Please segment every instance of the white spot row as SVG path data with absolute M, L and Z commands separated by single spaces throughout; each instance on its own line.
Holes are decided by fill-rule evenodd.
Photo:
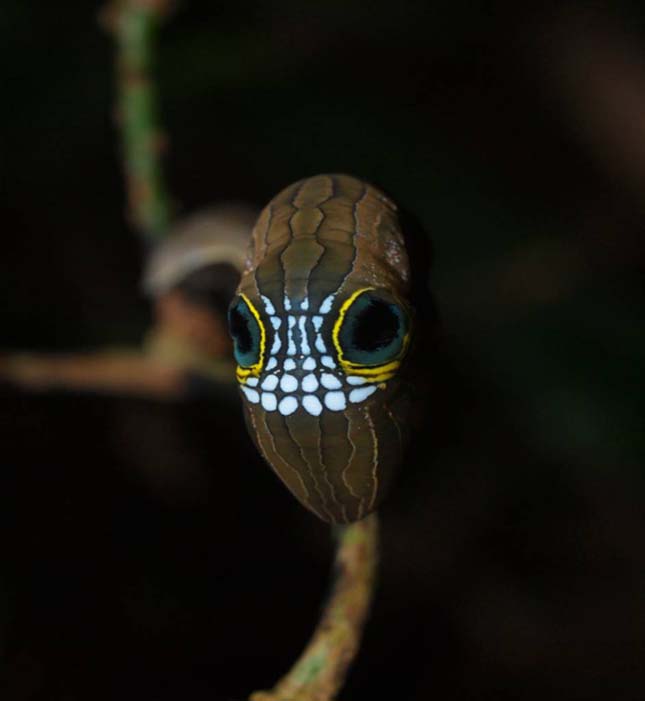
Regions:
M 326 389 L 331 390 L 341 389 L 342 383 L 339 378 L 332 374 L 328 373 L 322 373 L 319 380 L 313 373 L 309 373 L 302 380 L 300 384 L 301 389 L 306 393 L 314 392 L 318 389 L 319 383 Z M 268 391 L 274 391 L 279 384 L 282 391 L 286 393 L 292 393 L 297 391 L 299 387 L 298 379 L 293 374 L 285 373 L 280 378 L 274 374 L 267 375 L 262 382 L 261 389 Z M 254 377 L 249 377 L 246 382 L 247 387 L 256 388 L 259 382 L 258 378 Z M 286 359 L 284 366 L 284 370 L 293 370 L 295 367 L 295 362 L 290 359 Z
M 336 294 L 330 294 L 324 299 L 319 308 L 318 313 L 323 315 L 328 313 L 331 309 L 335 295 Z M 264 295 L 260 295 L 268 315 L 272 315 L 276 314 L 274 305 L 268 297 Z M 292 300 L 285 294 L 283 301 L 283 306 L 286 311 L 292 311 Z M 306 296 L 300 304 L 300 309 L 303 311 L 309 311 L 309 298 Z
M 306 412 L 314 416 L 319 416 L 323 409 L 323 405 L 318 397 L 310 393 L 300 399 L 292 394 L 284 397 L 278 402 L 276 395 L 272 392 L 260 392 L 247 386 L 242 386 L 242 390 L 247 400 L 254 404 L 260 403 L 266 411 L 271 412 L 277 409 L 281 415 L 286 416 L 293 414 L 301 403 Z M 324 407 L 332 411 L 343 411 L 347 405 L 347 398 L 343 391 L 327 391 L 323 398 Z M 363 401 L 377 390 L 375 384 L 367 387 L 363 387 L 350 391 L 348 399 L 350 403 L 358 403 Z
M 292 356 L 298 355 L 310 356 L 311 350 L 306 330 L 308 316 L 300 315 L 296 316 L 290 313 L 286 318 L 286 335 L 287 355 Z M 315 334 L 315 349 L 323 356 L 322 363 L 331 369 L 335 368 L 335 362 L 327 355 L 328 351 L 322 336 L 321 331 L 324 320 L 324 316 L 330 312 L 335 296 L 334 294 L 330 294 L 322 302 L 317 313 L 312 318 Z M 275 307 L 270 299 L 264 295 L 260 295 L 274 331 L 274 337 L 272 346 L 269 352 L 271 360 L 281 351 L 282 343 L 279 333 L 283 319 L 277 316 Z M 283 301 L 284 309 L 288 312 L 299 307 L 301 311 L 309 311 L 309 298 L 307 297 L 298 305 L 285 295 Z M 295 339 L 295 329 L 297 325 L 299 340 Z
M 322 302 L 318 310 L 318 314 L 324 315 L 328 314 L 331 310 L 335 296 L 335 292 L 327 296 Z M 274 306 L 270 299 L 266 295 L 261 295 L 262 302 L 268 315 L 275 315 L 276 311 Z M 283 306 L 286 311 L 291 311 L 293 306 L 291 299 L 285 294 L 283 301 Z M 309 311 L 309 298 L 306 296 L 300 304 L 300 311 Z

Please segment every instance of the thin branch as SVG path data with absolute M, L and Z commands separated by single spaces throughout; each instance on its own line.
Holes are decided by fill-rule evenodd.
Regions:
M 376 515 L 372 515 L 363 521 L 339 528 L 334 580 L 331 593 L 317 626 L 306 648 L 290 670 L 271 691 L 260 691 L 252 693 L 249 701 L 332 701 L 343 684 L 351 664 L 357 654 L 363 629 L 373 596 L 378 556 L 378 523 Z
M 148 243 L 165 236 L 170 217 L 169 199 L 162 175 L 161 157 L 164 150 L 165 138 L 160 124 L 158 91 L 153 76 L 155 50 L 160 23 L 170 8 L 170 0 L 114 0 L 105 8 L 101 18 L 105 26 L 113 32 L 116 41 L 117 99 L 117 121 L 120 131 L 130 216 L 133 224 Z

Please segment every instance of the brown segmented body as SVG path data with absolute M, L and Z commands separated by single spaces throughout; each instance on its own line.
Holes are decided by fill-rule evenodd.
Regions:
M 362 519 L 379 505 L 401 461 L 406 437 L 409 386 L 404 377 L 404 357 L 409 344 L 411 311 L 407 298 L 409 291 L 409 264 L 395 204 L 375 187 L 347 175 L 320 175 L 300 181 L 280 192 L 263 210 L 254 229 L 236 304 L 259 340 L 250 344 L 244 327 L 240 333 L 239 353 L 251 346 L 250 359 L 238 368 L 248 428 L 261 454 L 299 501 L 325 521 L 346 522 Z

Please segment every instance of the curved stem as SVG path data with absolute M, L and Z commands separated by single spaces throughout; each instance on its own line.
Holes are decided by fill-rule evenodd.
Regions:
M 378 522 L 375 514 L 362 521 L 339 528 L 335 565 L 335 572 L 332 590 L 317 626 L 308 644 L 289 672 L 281 679 L 271 691 L 260 691 L 252 693 L 249 701 L 332 701 L 343 684 L 350 666 L 358 651 L 362 633 L 373 595 L 378 556 Z
M 114 33 L 117 51 L 116 61 L 117 79 L 117 120 L 120 130 L 130 216 L 134 225 L 148 243 L 165 236 L 170 216 L 169 200 L 162 174 L 161 160 L 165 139 L 160 123 L 158 91 L 152 75 L 159 24 L 171 5 L 168 0 L 113 0 L 103 15 L 104 22 Z

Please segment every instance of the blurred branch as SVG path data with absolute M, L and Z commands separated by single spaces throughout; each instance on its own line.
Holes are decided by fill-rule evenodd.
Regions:
M 306 648 L 290 670 L 271 691 L 259 691 L 250 695 L 250 701 L 331 701 L 343 684 L 349 668 L 358 651 L 362 632 L 372 599 L 378 556 L 378 523 L 376 515 L 372 515 L 365 520 L 339 528 L 334 581 L 331 593 L 318 624 Z
M 158 399 L 179 399 L 185 393 L 183 372 L 181 368 L 171 366 L 152 359 L 139 350 L 125 351 L 104 350 L 91 353 L 78 353 L 57 355 L 49 354 L 20 353 L 4 356 L 0 354 L 0 380 L 13 384 L 27 391 L 40 392 L 57 389 L 150 397 Z
M 120 128 L 122 152 L 131 220 L 146 241 L 151 242 L 164 236 L 168 227 L 170 215 L 169 200 L 162 174 L 161 159 L 165 144 L 165 138 L 160 124 L 158 91 L 153 76 L 155 49 L 160 23 L 170 10 L 170 0 L 114 0 L 105 7 L 101 17 L 102 22 L 114 35 L 117 46 L 116 66 L 117 72 L 117 123 Z

